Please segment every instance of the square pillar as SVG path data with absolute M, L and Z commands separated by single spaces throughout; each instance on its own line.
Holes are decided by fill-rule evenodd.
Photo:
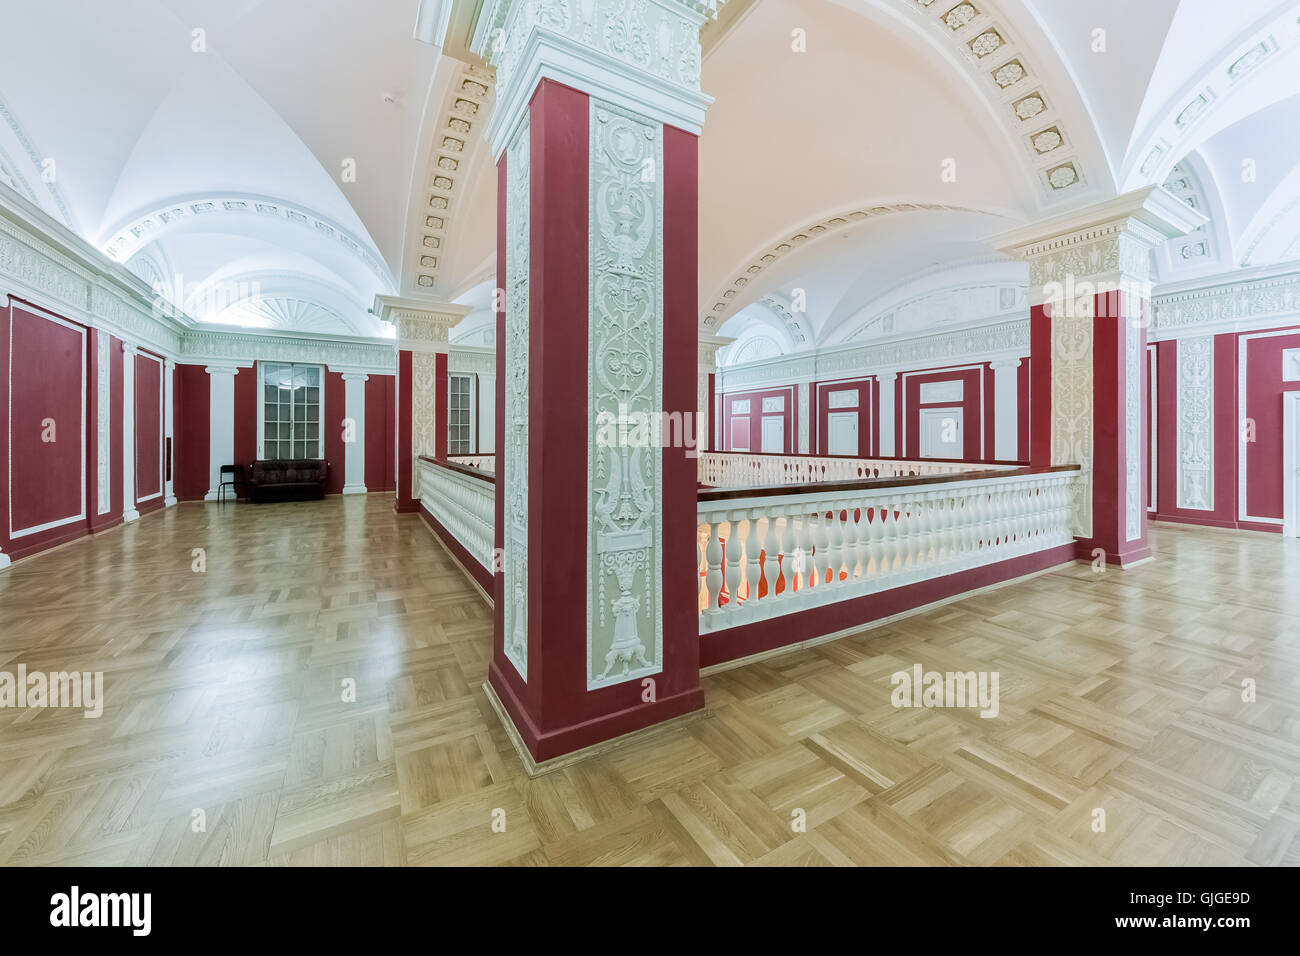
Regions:
M 390 296 L 378 295 L 372 312 L 396 328 L 397 371 L 396 390 L 396 512 L 415 512 L 419 506 L 418 471 L 414 465 L 420 456 L 445 459 L 447 446 L 448 370 L 449 330 L 471 311 L 470 307 Z
M 886 458 L 898 456 L 899 453 L 895 446 L 895 413 L 896 383 L 899 373 L 889 372 L 876 375 L 879 387 L 879 455 Z
M 123 360 L 123 450 L 122 458 L 123 480 L 123 522 L 131 522 L 139 519 L 140 515 L 136 507 L 137 493 L 135 478 L 135 358 L 139 349 L 124 340 L 122 344 Z
M 734 342 L 734 338 L 724 337 L 701 331 L 698 336 L 697 408 L 698 412 L 697 429 L 697 448 L 702 451 L 714 450 L 714 437 L 718 424 L 715 420 L 717 369 L 717 353 L 719 349 Z
M 234 378 L 240 370 L 232 366 L 207 366 L 204 371 L 209 375 L 210 389 L 209 459 L 210 485 L 204 501 L 217 501 L 221 466 L 227 464 L 235 464 L 234 437 Z
M 1074 485 L 1074 526 L 1078 559 L 1091 560 L 1103 556 L 1108 564 L 1124 567 L 1149 558 L 1146 506 L 1146 331 L 1150 316 L 1150 252 L 1156 245 L 1199 226 L 1206 218 L 1158 186 L 1149 187 L 1009 233 L 999 241 L 1003 251 L 1028 261 L 1031 314 L 1031 394 L 1034 411 L 1031 421 L 1030 458 L 1033 465 L 1081 464 L 1083 473 Z
M 163 376 L 164 402 L 164 417 L 163 421 L 164 437 L 163 453 L 167 456 L 164 461 L 164 506 L 169 507 L 178 504 L 174 491 L 175 470 L 174 433 L 174 394 L 176 363 L 170 359 L 164 361 Z
M 1019 454 L 1019 405 L 1018 386 L 1020 358 L 996 360 L 990 363 L 994 378 L 994 459 L 1001 461 L 1017 461 Z
M 503 569 L 496 577 L 494 654 L 489 671 L 489 697 L 511 727 L 528 767 L 700 709 L 695 449 L 681 439 L 686 420 L 701 410 L 697 317 L 698 139 L 708 98 L 699 91 L 699 29 L 714 4 L 697 0 L 630 0 L 620 5 L 557 5 L 539 0 L 487 0 L 481 8 L 472 49 L 497 66 L 498 100 L 487 134 L 498 164 L 498 280 L 505 292 L 498 322 L 497 542 Z M 650 441 L 644 429 L 609 427 L 617 421 L 662 423 Z
M 345 394 L 344 422 L 340 423 L 344 433 L 344 474 L 345 482 L 342 489 L 342 495 L 366 494 L 365 477 L 365 383 L 370 376 L 363 372 L 343 372 L 341 376 L 344 382 Z

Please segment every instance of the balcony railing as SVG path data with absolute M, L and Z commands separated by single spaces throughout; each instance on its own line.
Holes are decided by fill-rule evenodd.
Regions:
M 484 454 L 462 455 L 450 455 L 447 460 L 451 463 L 462 465 L 482 472 L 495 473 L 496 458 L 494 453 L 486 453 Z
M 1047 469 L 988 470 L 949 476 L 928 476 L 803 487 L 792 493 L 781 487 L 699 491 L 697 565 L 700 575 L 700 631 L 706 633 L 870 594 L 1072 543 L 1070 486 L 1078 474 L 1078 466 Z
M 423 509 L 441 524 L 470 557 L 481 565 L 489 574 L 493 573 L 495 482 L 493 474 L 454 462 L 441 462 L 421 455 L 418 460 L 418 485 L 415 492 Z
M 1023 466 L 1016 463 L 975 464 L 954 460 L 878 458 L 870 459 L 834 456 L 812 456 L 725 452 L 702 452 L 698 458 L 698 480 L 701 485 L 719 488 L 737 488 L 868 480 L 958 474 L 973 470 L 1013 470 Z

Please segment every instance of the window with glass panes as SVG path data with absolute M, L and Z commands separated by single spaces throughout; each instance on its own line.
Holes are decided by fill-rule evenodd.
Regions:
M 472 392 L 473 376 L 452 374 L 449 378 L 448 455 L 462 455 L 474 453 L 472 431 L 473 425 Z
M 323 458 L 323 436 L 321 428 L 323 387 L 323 366 L 277 363 L 260 363 L 263 394 L 261 439 L 262 443 L 260 458 L 268 460 L 307 459 Z

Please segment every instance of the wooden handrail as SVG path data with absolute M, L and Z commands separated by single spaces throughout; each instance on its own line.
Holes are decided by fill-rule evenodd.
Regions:
M 490 483 L 495 485 L 495 474 L 445 460 L 440 460 L 430 456 L 421 455 L 416 458 L 421 461 Z
M 951 474 L 829 482 L 810 482 L 769 486 L 733 488 L 697 488 L 697 500 L 701 502 L 733 500 L 771 496 L 790 496 L 804 494 L 823 494 L 847 491 L 922 486 L 983 479 L 1000 478 L 1082 470 L 1079 464 L 1052 466 L 1028 467 L 1015 469 L 970 471 Z

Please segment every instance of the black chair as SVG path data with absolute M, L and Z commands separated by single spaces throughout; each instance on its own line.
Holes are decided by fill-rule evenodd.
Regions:
M 246 488 L 244 466 L 236 464 L 221 465 L 219 470 L 218 503 L 224 502 L 224 489 L 230 487 L 237 501 L 241 496 L 241 489 Z M 228 481 L 226 475 L 230 476 Z

